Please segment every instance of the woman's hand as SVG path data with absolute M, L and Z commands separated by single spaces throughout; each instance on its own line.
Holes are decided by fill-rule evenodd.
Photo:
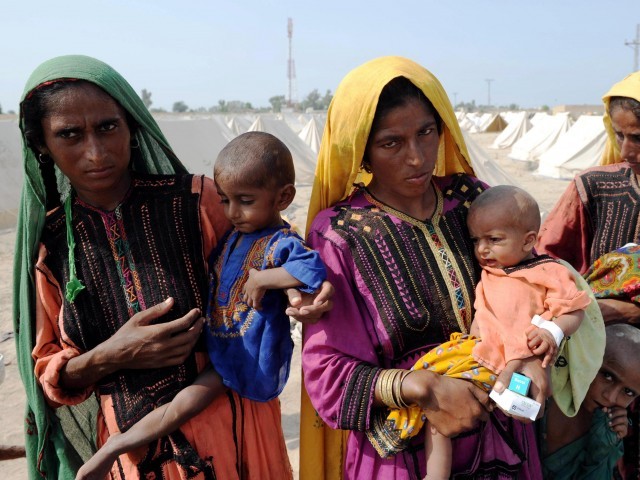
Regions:
M 603 412 L 607 415 L 609 428 L 617 434 L 618 439 L 622 439 L 627 436 L 629 427 L 629 422 L 627 414 L 627 410 L 628 409 L 616 406 L 611 407 L 604 407 Z
M 169 313 L 175 302 L 171 297 L 163 302 L 134 315 L 111 337 L 90 351 L 71 359 L 61 371 L 61 385 L 70 389 L 82 389 L 94 384 L 107 375 L 122 369 L 142 369 L 174 366 L 182 363 L 191 352 L 202 330 L 204 321 L 198 309 L 194 309 L 182 317 L 166 323 L 151 325 L 154 320 Z
M 119 364 L 120 369 L 125 368 L 142 369 L 174 366 L 183 363 L 192 350 L 203 328 L 204 319 L 198 309 L 193 309 L 184 316 L 166 323 L 151 325 L 153 321 L 164 315 L 168 314 L 174 303 L 173 298 L 169 298 L 163 302 L 136 314 L 119 329 L 112 337 L 102 344 L 102 348 Z
M 541 418 L 544 413 L 544 408 L 546 400 L 551 394 L 550 381 L 550 367 L 546 369 L 542 367 L 542 362 L 540 358 L 534 356 L 524 359 L 512 360 L 508 362 L 496 381 L 493 389 L 499 393 L 503 392 L 509 384 L 511 377 L 514 372 L 520 373 L 528 377 L 531 381 L 529 396 L 538 402 L 541 406 L 537 418 Z M 508 412 L 502 411 L 507 415 L 517 419 L 524 423 L 530 423 L 529 419 L 512 415 Z
M 303 323 L 316 323 L 324 313 L 330 311 L 333 306 L 332 298 L 335 292 L 333 285 L 329 282 L 325 280 L 322 284 L 319 291 L 312 294 L 303 293 L 296 289 L 292 288 L 284 290 L 288 296 L 289 306 L 284 313 Z
M 451 378 L 433 373 L 427 370 L 417 370 L 410 373 L 402 383 L 402 397 L 408 404 L 416 404 L 425 410 L 428 420 L 441 434 L 450 437 L 472 429 L 478 426 L 480 422 L 487 421 L 489 413 L 493 407 L 487 393 L 469 381 Z

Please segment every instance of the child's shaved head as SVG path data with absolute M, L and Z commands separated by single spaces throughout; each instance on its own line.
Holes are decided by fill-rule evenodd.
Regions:
M 240 135 L 227 144 L 217 157 L 214 168 L 214 178 L 238 181 L 253 185 L 258 188 L 267 187 L 281 187 L 285 185 L 295 183 L 295 172 L 291 153 L 284 143 L 274 136 L 265 132 L 252 131 Z

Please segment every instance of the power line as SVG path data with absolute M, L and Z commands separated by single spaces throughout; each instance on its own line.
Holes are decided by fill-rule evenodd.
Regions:
M 296 76 L 295 71 L 295 65 L 294 60 L 292 54 L 292 45 L 293 23 L 292 19 L 288 17 L 288 26 L 287 26 L 289 50 L 288 67 L 288 86 L 289 90 L 288 101 L 288 106 L 292 107 L 295 102 L 296 93 L 295 88 L 295 80 Z
M 491 104 L 491 82 L 495 80 L 493 79 L 485 79 L 486 83 L 487 81 L 488 93 L 488 99 L 487 104 L 490 108 Z
M 636 30 L 636 36 L 635 40 L 629 41 L 625 41 L 625 45 L 634 48 L 634 63 L 633 72 L 638 71 L 638 59 L 639 55 L 640 37 L 640 24 L 638 24 Z

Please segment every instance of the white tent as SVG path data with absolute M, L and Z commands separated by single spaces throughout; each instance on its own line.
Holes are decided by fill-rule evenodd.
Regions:
M 191 173 L 204 174 L 209 177 L 213 177 L 213 166 L 218 154 L 227 143 L 236 136 L 228 127 L 223 117 L 219 115 L 205 116 L 207 117 L 177 116 L 157 116 L 156 120 L 180 160 Z
M 316 155 L 319 151 L 322 135 L 322 131 L 317 120 L 314 115 L 308 122 L 298 135 L 311 149 Z
M 562 113 L 544 118 L 540 118 L 528 132 L 513 145 L 511 152 L 508 157 L 513 160 L 532 163 L 537 162 L 538 158 L 552 146 L 571 126 L 571 120 L 568 113 Z
M 0 178 L 2 183 L 2 187 L 0 191 L 0 228 L 4 228 L 15 227 L 16 223 L 23 179 L 22 152 L 21 137 L 17 121 L 14 117 L 0 120 Z
M 469 133 L 463 131 L 463 137 L 469 153 L 471 164 L 477 178 L 492 186 L 508 184 L 509 185 L 520 186 L 500 165 L 488 156 L 482 148 L 473 139 Z
M 470 133 L 479 133 L 498 132 L 504 130 L 507 125 L 507 123 L 501 115 L 502 114 L 493 114 L 487 113 L 482 115 L 475 126 L 472 126 L 469 130 Z
M 269 133 L 280 139 L 290 150 L 292 154 L 294 162 L 296 174 L 296 185 L 312 184 L 315 175 L 316 155 L 306 143 L 282 120 L 270 116 L 260 115 L 249 128 L 248 131 L 261 131 Z
M 493 143 L 489 148 L 494 149 L 503 149 L 511 147 L 516 142 L 526 134 L 531 127 L 531 125 L 528 119 L 528 115 L 526 111 L 522 111 L 520 112 L 512 112 L 509 117 L 508 125 L 496 138 Z
M 598 164 L 604 151 L 607 137 L 603 122 L 603 116 L 581 115 L 576 122 L 552 147 L 539 157 L 539 166 L 535 174 L 549 177 L 571 179 L 580 171 Z
M 249 115 L 234 115 L 226 118 L 226 123 L 228 127 L 234 134 L 236 136 L 246 132 L 255 119 Z

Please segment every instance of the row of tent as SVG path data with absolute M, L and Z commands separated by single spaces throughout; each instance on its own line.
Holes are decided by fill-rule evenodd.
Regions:
M 179 115 L 157 114 L 156 120 L 175 152 L 190 172 L 212 176 L 213 172 L 213 164 L 218 154 L 227 143 L 238 135 L 247 131 L 263 131 L 273 134 L 284 142 L 292 152 L 296 171 L 296 185 L 301 186 L 311 185 L 314 179 L 316 160 L 326 116 L 322 114 L 238 115 L 229 116 L 219 115 Z M 20 133 L 16 118 L 12 116 L 0 116 L 0 228 L 14 227 L 16 221 L 23 175 Z
M 568 113 L 562 113 L 551 115 L 543 112 L 531 113 L 524 111 L 482 115 L 457 113 L 459 123 L 462 129 L 470 133 L 500 132 L 489 149 L 512 149 L 507 157 L 517 162 L 525 162 L 530 169 L 535 169 L 535 175 L 564 179 L 571 179 L 580 171 L 599 163 L 606 145 L 606 135 L 602 115 L 582 115 L 574 122 Z
M 571 178 L 575 172 L 598 162 L 604 147 L 605 139 L 601 116 L 581 116 L 573 125 L 568 115 L 529 114 L 525 112 L 509 112 L 498 114 L 473 115 L 457 113 L 476 175 L 491 185 L 516 183 L 473 139 L 472 133 L 501 131 L 490 148 L 511 148 L 510 158 L 516 161 L 538 163 L 538 174 L 561 178 Z M 221 149 L 231 140 L 245 131 L 266 131 L 281 139 L 291 150 L 296 170 L 296 182 L 299 188 L 309 187 L 313 182 L 316 162 L 326 116 L 317 114 L 305 114 L 187 115 L 157 114 L 156 120 L 180 159 L 192 173 L 212 175 L 214 161 Z M 13 117 L 0 117 L 0 229 L 15 226 L 22 182 L 21 143 L 17 120 Z

